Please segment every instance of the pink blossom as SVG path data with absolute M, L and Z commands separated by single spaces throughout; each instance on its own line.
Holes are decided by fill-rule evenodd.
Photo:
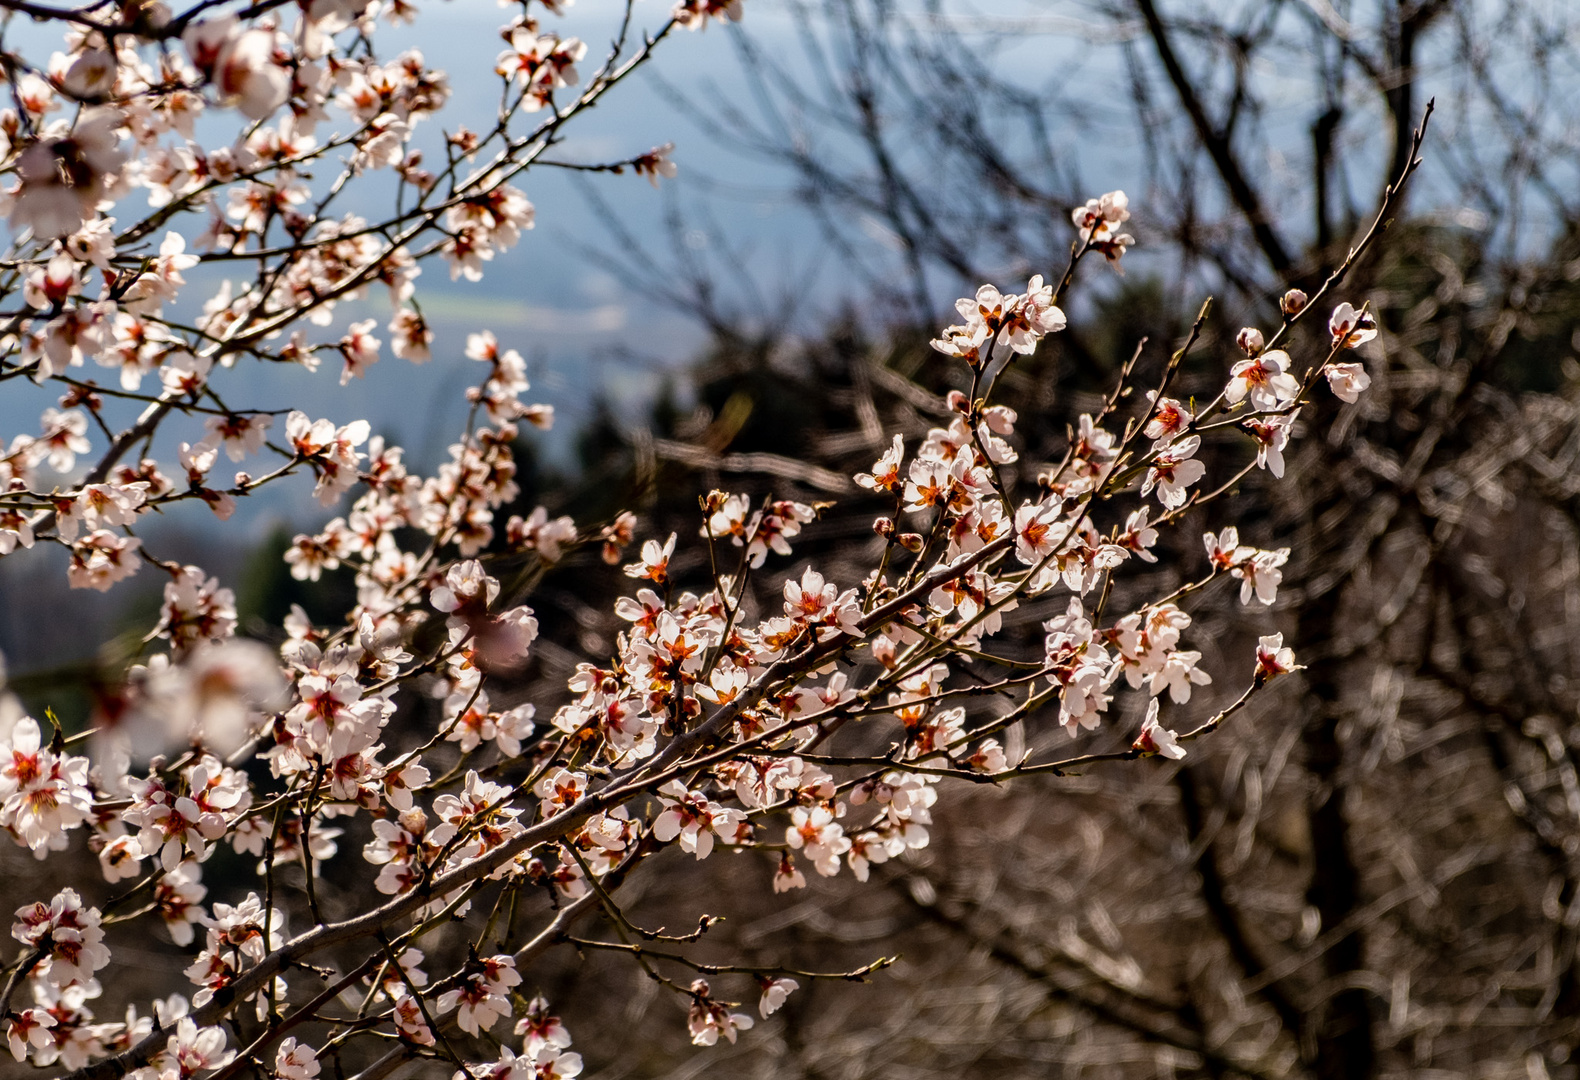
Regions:
M 88 785 L 88 758 L 57 754 L 43 745 L 37 721 L 25 716 L 13 725 L 8 742 L 0 742 L 0 826 L 8 828 L 41 860 L 51 850 L 66 846 L 66 831 L 80 826 L 91 812 L 92 796 Z
M 1370 387 L 1371 379 L 1360 363 L 1330 363 L 1324 370 L 1330 389 L 1341 400 L 1351 404 L 1358 401 L 1360 394 Z
M 1376 322 L 1370 313 L 1357 310 L 1347 303 L 1342 303 L 1336 306 L 1330 318 L 1329 327 L 1335 347 L 1345 349 L 1352 349 L 1375 338 L 1377 333 Z
M 1258 685 L 1275 676 L 1297 670 L 1293 650 L 1284 646 L 1282 633 L 1260 637 L 1256 652 L 1256 663 L 1255 678 Z
M 1158 720 L 1159 705 L 1158 699 L 1154 697 L 1149 702 L 1146 716 L 1140 733 L 1131 747 L 1145 754 L 1155 754 L 1174 760 L 1182 759 L 1186 754 L 1186 750 L 1179 744 L 1177 733 L 1161 726 Z
M 765 1018 L 778 1010 L 784 1003 L 790 994 L 800 986 L 795 979 L 779 976 L 762 980 L 762 994 L 759 1006 L 760 1015 Z
M 121 113 L 106 107 L 86 111 L 66 135 L 38 140 L 25 149 L 15 163 L 20 184 L 8 219 L 15 229 L 31 228 L 38 237 L 58 237 L 70 234 L 95 216 L 97 204 L 109 193 L 115 173 L 124 165 L 127 156 L 118 148 Z
M 377 362 L 379 355 L 380 340 L 371 334 L 377 320 L 369 319 L 351 325 L 347 333 L 340 341 L 338 347 L 344 359 L 344 366 L 340 380 L 340 385 L 346 385 L 352 377 L 363 378 L 368 367 Z
M 277 1048 L 275 1058 L 275 1074 L 278 1080 L 312 1080 L 319 1075 L 321 1067 L 316 1052 L 309 1046 L 299 1043 L 295 1037 L 286 1037 Z
M 739 1031 L 752 1028 L 754 1019 L 745 1013 L 732 1013 L 727 1006 L 711 998 L 709 984 L 703 979 L 693 981 L 691 988 L 693 1000 L 688 1016 L 688 1026 L 693 1044 L 705 1046 L 715 1045 L 721 1035 L 732 1044 L 736 1041 Z
M 1124 251 L 1135 243 L 1132 235 L 1117 232 L 1118 227 L 1129 219 L 1128 199 L 1124 192 L 1116 190 L 1090 200 L 1084 206 L 1073 211 L 1072 218 L 1082 242 L 1101 253 L 1117 268 Z
M 1300 382 L 1287 371 L 1291 358 L 1283 350 L 1272 350 L 1236 363 L 1231 370 L 1231 378 L 1224 391 L 1225 399 L 1232 405 L 1248 398 L 1252 409 L 1265 410 L 1275 409 L 1296 398 L 1300 391 Z
M 1156 486 L 1159 501 L 1168 509 L 1174 509 L 1184 504 L 1187 498 L 1187 488 L 1205 476 L 1205 466 L 1193 457 L 1200 445 L 1200 437 L 1193 435 L 1172 443 L 1157 453 L 1140 490 L 1143 496 L 1151 492 Z

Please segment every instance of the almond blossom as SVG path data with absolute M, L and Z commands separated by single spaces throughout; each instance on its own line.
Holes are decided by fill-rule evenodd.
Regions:
M 110 962 L 110 951 L 103 943 L 104 936 L 98 909 L 84 906 L 77 892 L 69 887 L 58 892 L 48 905 L 40 902 L 17 909 L 11 931 L 13 938 L 41 954 L 34 961 L 40 974 L 57 987 L 66 987 L 75 982 L 85 982 Z
M 1355 403 L 1359 397 L 1371 385 L 1371 378 L 1360 363 L 1333 363 L 1325 367 L 1324 374 L 1332 391 L 1339 399 L 1348 403 Z
M 1335 307 L 1330 318 L 1329 327 L 1335 347 L 1342 349 L 1352 349 L 1373 339 L 1377 334 L 1376 321 L 1369 312 L 1357 310 L 1347 303 L 1341 303 Z
M 843 828 L 834 820 L 832 811 L 826 804 L 809 807 L 796 807 L 791 814 L 791 824 L 786 830 L 786 841 L 793 850 L 803 853 L 823 877 L 833 876 L 838 873 L 840 857 L 850 849 L 850 840 L 844 836 Z
M 273 418 L 264 414 L 255 414 L 250 416 L 237 415 L 221 417 L 208 417 L 205 422 L 211 444 L 217 443 L 232 462 L 242 462 L 247 456 L 261 453 Z
M 1165 444 L 1187 429 L 1194 418 L 1189 410 L 1182 402 L 1166 397 L 1158 397 L 1155 391 L 1149 391 L 1149 396 L 1153 402 L 1153 411 L 1143 430 L 1144 434 L 1156 444 Z
M 6 1021 L 6 1031 L 9 1051 L 18 1063 L 28 1061 L 31 1051 L 42 1050 L 53 1045 L 54 1039 L 52 1030 L 58 1022 L 47 1010 L 39 1008 L 27 1008 L 20 1011 Z
M 1128 234 L 1117 232 L 1118 227 L 1129 219 L 1128 198 L 1124 192 L 1116 190 L 1090 200 L 1084 206 L 1073 211 L 1072 218 L 1083 243 L 1100 252 L 1117 267 L 1125 250 L 1134 244 L 1134 238 Z
M 1171 362 L 1144 401 L 1133 380 L 1091 398 L 1065 441 L 1021 432 L 1029 356 L 1068 324 L 1066 293 L 1093 252 L 1116 266 L 1132 244 L 1128 197 L 1114 190 L 1076 210 L 1071 272 L 1029 267 L 1023 293 L 980 283 L 931 342 L 939 368 L 883 409 L 866 410 L 847 480 L 767 453 L 774 482 L 706 493 L 692 524 L 650 524 L 614 504 L 583 521 L 539 493 L 519 451 L 525 423 L 547 430 L 555 407 L 529 399 L 528 360 L 483 327 L 457 329 L 426 286 L 436 266 L 477 282 L 537 224 L 522 174 L 666 35 L 587 61 L 587 43 L 551 27 L 562 0 L 515 11 L 493 65 L 498 115 L 422 133 L 451 97 L 450 81 L 417 51 L 381 53 L 377 15 L 407 21 L 413 4 L 306 0 L 235 11 L 116 5 L 73 12 L 62 53 L 33 70 L 19 59 L 0 148 L 15 177 L 0 197 L 12 228 L 12 324 L 0 348 L 17 392 L 49 395 L 37 426 L 0 447 L 0 556 L 57 550 L 71 587 L 107 590 L 144 568 L 158 602 L 118 659 L 92 665 L 90 716 L 45 730 L 0 689 L 0 827 L 40 860 L 81 843 L 84 867 L 112 884 L 114 932 L 73 887 L 18 911 L 7 1044 L 17 1061 L 184 1080 L 234 1068 L 305 1080 L 378 1054 L 443 1056 L 459 1077 L 548 1080 L 585 1071 L 563 1024 L 536 998 L 513 1025 L 521 1052 L 492 1038 L 579 913 L 600 905 L 624 931 L 620 889 L 666 844 L 692 856 L 657 859 L 682 874 L 721 844 L 761 865 L 765 900 L 848 870 L 858 884 L 928 848 L 954 779 L 1001 783 L 1026 770 L 1060 771 L 1059 746 L 1147 703 L 1131 755 L 1185 756 L 1177 734 L 1157 722 L 1163 693 L 1180 709 L 1223 674 L 1194 634 L 1187 595 L 1238 577 L 1242 603 L 1274 604 L 1291 550 L 1243 546 L 1203 481 L 1225 440 L 1280 479 L 1301 389 L 1291 355 L 1248 327 L 1222 397 L 1200 405 Z M 465 352 L 459 424 L 431 466 L 328 401 L 243 402 L 249 372 L 277 365 L 293 379 L 377 379 L 384 334 L 393 355 L 417 363 Z M 280 556 L 303 595 L 271 629 L 230 569 L 143 526 L 191 510 L 225 521 L 262 488 L 312 494 L 320 509 Z M 101 981 L 121 977 L 154 953 L 111 954 L 110 940 L 148 933 L 176 948 L 191 995 L 143 1003 L 114 1024 L 92 1016 Z M 697 1046 L 737 1041 L 754 1020 L 699 979 L 687 986 L 665 977 Z M 1161 563 L 1186 506 L 1212 520 L 1205 583 Z M 771 1016 L 801 984 L 778 969 L 722 963 L 719 975 Z M 669 147 L 643 142 L 591 170 L 650 179 L 675 174 Z M 741 18 L 742 0 L 681 0 L 669 10 L 678 28 Z M 805 491 L 827 488 L 876 521 L 852 540 Z M 333 980 L 348 1008 L 332 1035 L 297 1009 Z M 1261 640 L 1252 690 L 1295 664 L 1275 634 Z M 1376 329 L 1342 304 L 1330 328 L 1339 347 L 1361 345 Z M 1370 381 L 1360 364 L 1326 364 L 1330 389 L 1350 402 Z M 1041 620 L 1041 653 L 1014 644 L 1024 618 Z M 636 957 L 583 924 L 581 947 Z M 603 613 L 587 607 L 611 583 L 620 594 Z M 665 933 L 682 965 L 694 938 Z
M 572 1044 L 571 1035 L 558 1016 L 550 1015 L 550 1005 L 542 996 L 531 999 L 524 1015 L 519 1018 L 513 1030 L 514 1035 L 523 1036 L 523 1051 L 530 1058 L 547 1046 L 563 1051 Z
M 1243 421 L 1244 426 L 1256 440 L 1256 452 L 1255 464 L 1260 468 L 1265 468 L 1276 478 L 1282 479 L 1285 466 L 1283 452 L 1288 442 L 1296 417 L 1296 413 L 1283 413 L 1262 418 L 1250 417 Z
M 1140 733 L 1133 744 L 1133 748 L 1145 754 L 1155 754 L 1174 760 L 1182 759 L 1186 754 L 1186 750 L 1179 744 L 1177 733 L 1161 726 L 1158 720 L 1159 705 L 1156 697 L 1149 702 L 1146 716 Z
M 710 18 L 739 22 L 743 13 L 743 0 L 676 0 L 671 14 L 678 24 L 690 30 L 704 29 Z
M 1201 479 L 1206 473 L 1205 465 L 1193 457 L 1200 445 L 1200 437 L 1193 435 L 1172 443 L 1158 453 L 1149 469 L 1140 493 L 1146 495 L 1156 488 L 1159 501 L 1166 509 L 1175 509 L 1184 504 L 1188 496 L 1186 489 Z
M 1290 363 L 1289 354 L 1282 350 L 1272 350 L 1238 362 L 1232 367 L 1230 380 L 1224 391 L 1225 398 L 1231 405 L 1247 399 L 1254 410 L 1275 410 L 1295 398 L 1300 393 L 1300 383 L 1287 369 Z
M 66 832 L 81 825 L 90 816 L 92 797 L 88 785 L 88 758 L 58 754 L 43 746 L 39 726 L 33 718 L 24 716 L 13 725 L 8 742 L 0 742 L 0 825 L 12 830 L 39 860 L 45 858 L 50 850 L 63 849 L 67 842 Z
M 722 1035 L 730 1044 L 736 1042 L 739 1032 L 751 1028 L 754 1024 L 754 1019 L 747 1014 L 730 1012 L 728 1006 L 712 998 L 708 982 L 699 978 L 691 986 L 693 1002 L 689 1012 L 688 1023 L 693 1044 L 704 1046 L 713 1046 Z
M 39 237 L 58 237 L 70 234 L 95 216 L 98 203 L 114 190 L 118 172 L 126 162 L 126 154 L 119 146 L 122 115 L 110 106 L 87 110 L 68 130 L 30 144 L 15 161 L 19 184 L 8 219 L 15 229 L 30 229 Z
M 515 971 L 514 960 L 508 956 L 493 956 L 480 961 L 478 969 L 464 978 L 459 986 L 440 995 L 436 1001 L 437 1008 L 442 1012 L 456 1011 L 457 1021 L 463 1030 L 473 1035 L 493 1027 L 501 1017 L 510 1013 L 509 999 L 505 996 L 510 988 L 520 983 L 520 975 Z
M 660 789 L 664 810 L 653 820 L 652 836 L 661 842 L 677 841 L 682 850 L 692 853 L 699 860 L 706 858 L 711 851 L 715 834 L 729 844 L 739 840 L 745 816 L 739 811 L 713 803 L 700 793 L 689 791 L 677 780 Z
M 1261 636 L 1256 651 L 1256 680 L 1259 684 L 1278 675 L 1297 670 L 1292 649 L 1283 645 L 1283 633 Z
M 1282 580 L 1282 567 L 1289 558 L 1290 550 L 1286 548 L 1273 551 L 1251 551 L 1249 558 L 1244 558 L 1231 569 L 1231 574 L 1241 579 L 1240 603 L 1248 604 L 1253 596 L 1264 605 L 1270 606 L 1276 599 L 1277 588 Z
M 1016 511 L 1015 519 L 1016 553 L 1018 560 L 1029 565 L 1035 565 L 1054 552 L 1068 530 L 1067 526 L 1062 528 L 1058 526 L 1061 510 L 1059 503 L 1055 501 L 1041 504 L 1025 504 Z
M 790 994 L 799 988 L 799 983 L 794 979 L 786 977 L 775 977 L 764 980 L 762 984 L 762 992 L 759 1008 L 761 1016 L 765 1018 L 780 1009 Z
M 896 434 L 890 447 L 874 465 L 870 473 L 863 473 L 855 475 L 855 482 L 860 486 L 871 490 L 894 491 L 901 482 L 899 470 L 904 454 L 903 438 Z
M 192 1018 L 183 1016 L 176 1024 L 172 1035 L 154 1062 L 160 1069 L 161 1080 L 167 1075 L 177 1077 L 183 1080 L 209 1070 L 222 1068 L 234 1059 L 236 1052 L 226 1049 L 226 1033 L 218 1027 L 198 1027 Z
M 276 1049 L 274 1069 L 279 1080 L 313 1080 L 321 1072 L 321 1065 L 314 1050 L 309 1046 L 299 1044 L 295 1037 L 286 1037 Z

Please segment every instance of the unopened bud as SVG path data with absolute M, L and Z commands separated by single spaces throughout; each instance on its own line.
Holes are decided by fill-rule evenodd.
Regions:
M 1307 296 L 1301 289 L 1289 289 L 1280 300 L 1281 309 L 1284 314 L 1291 317 L 1303 310 L 1308 300 Z
M 873 523 L 874 532 L 879 536 L 888 537 L 892 536 L 894 529 L 894 523 L 892 519 L 884 516 L 880 516 L 875 519 Z
M 958 390 L 951 390 L 946 397 L 946 405 L 952 411 L 965 415 L 969 413 L 969 401 L 966 395 Z
M 1236 339 L 1237 346 L 1249 357 L 1255 357 L 1261 353 L 1265 345 L 1265 337 L 1259 329 L 1252 327 L 1246 327 L 1241 329 Z
M 901 546 L 912 552 L 920 552 L 924 543 L 924 539 L 920 534 L 914 533 L 902 533 L 896 539 Z
M 96 413 L 102 408 L 102 398 L 91 389 L 95 384 L 90 382 L 85 385 L 72 388 L 59 398 L 60 407 L 68 409 L 83 406 Z
M 239 489 L 244 489 L 248 487 L 252 484 L 252 479 L 249 473 L 242 471 L 238 471 L 235 475 L 235 486 Z
M 170 23 L 171 13 L 166 5 L 155 0 L 124 0 L 121 5 L 123 22 L 128 28 L 139 25 L 155 30 L 161 29 Z
M 636 516 L 629 511 L 621 511 L 610 524 L 606 525 L 600 535 L 615 545 L 622 545 L 630 543 L 633 537 L 637 521 Z
M 705 497 L 700 500 L 701 507 L 705 512 L 712 513 L 718 512 L 722 508 L 727 497 L 726 493 L 718 489 L 713 489 Z

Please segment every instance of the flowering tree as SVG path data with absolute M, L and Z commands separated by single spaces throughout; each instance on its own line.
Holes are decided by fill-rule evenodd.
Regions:
M 952 781 L 997 782 L 1111 760 L 1182 757 L 1297 661 L 1277 633 L 1237 670 L 1207 672 L 1190 640 L 1192 598 L 1230 578 L 1244 604 L 1272 605 L 1289 551 L 1247 547 L 1227 520 L 1206 535 L 1207 575 L 1119 611 L 1109 604 L 1128 564 L 1154 561 L 1157 538 L 1261 468 L 1276 478 L 1301 407 L 1324 391 L 1353 402 L 1369 380 L 1344 354 L 1376 333 L 1371 317 L 1332 294 L 1387 221 L 1422 132 L 1366 234 L 1312 295 L 1290 289 L 1277 328 L 1242 330 L 1232 359 L 1196 357 L 1201 323 L 1156 373 L 1132 361 L 1054 461 L 1028 471 L 1015 445 L 1016 410 L 994 399 L 1001 374 L 1067 324 L 1061 305 L 1088 255 L 1124 259 L 1129 203 L 1117 190 L 1076 209 L 1068 267 L 1013 294 L 983 284 L 932 344 L 963 376 L 949 422 L 909 445 L 902 435 L 857 483 L 879 503 L 877 556 L 860 579 L 835 583 L 812 565 L 780 582 L 771 572 L 822 508 L 792 499 L 707 493 L 694 536 L 643 537 L 629 512 L 597 524 L 501 511 L 517 494 L 512 448 L 520 421 L 548 426 L 552 410 L 524 402 L 524 361 L 482 328 L 465 343 L 478 372 L 466 428 L 434 476 L 416 476 L 364 420 L 250 409 L 227 400 L 226 368 L 338 358 L 340 382 L 365 376 L 383 348 L 374 319 L 335 329 L 335 307 L 381 283 L 391 292 L 390 352 L 419 364 L 436 348 L 414 284 L 424 261 L 472 282 L 533 223 L 533 206 L 512 183 L 672 31 L 739 16 L 738 5 L 682 0 L 661 28 L 636 40 L 631 7 L 609 52 L 583 83 L 584 44 L 545 30 L 526 5 L 505 29 L 499 111 L 484 129 L 446 128 L 444 159 L 427 168 L 409 140 L 446 103 L 447 82 L 415 53 L 377 60 L 374 6 L 352 2 L 227 6 L 207 0 L 178 15 L 155 3 L 67 10 L 13 3 L 9 8 L 64 27 L 64 49 L 42 65 L 5 51 L 14 108 L 1 119 L 10 240 L 0 380 L 60 398 L 0 455 L 0 555 L 64 547 L 72 586 L 105 590 L 139 571 L 169 576 L 148 648 L 81 733 L 13 714 L 0 756 L 0 821 L 20 846 L 95 872 L 17 908 L 0 1012 L 15 1059 L 81 1077 L 317 1076 L 326 1065 L 372 1080 L 420 1058 L 472 1076 L 569 1078 L 583 1067 L 569 1034 L 533 988 L 533 961 L 564 945 L 621 955 L 684 1003 L 693 1042 L 732 1041 L 810 978 L 862 979 L 889 961 L 865 956 L 835 970 L 701 963 L 689 948 L 701 936 L 643 928 L 621 907 L 620 890 L 635 873 L 681 873 L 721 848 L 772 852 L 772 892 L 805 888 L 808 875 L 853 875 L 927 845 L 932 812 Z M 358 584 L 355 607 L 332 626 L 293 611 L 278 650 L 238 636 L 233 592 L 201 567 L 163 561 L 137 535 L 143 514 L 198 499 L 223 521 L 249 493 L 308 477 L 320 506 L 350 508 L 285 553 L 301 582 L 347 566 Z M 573 549 L 592 544 L 631 581 L 615 653 L 579 664 L 563 701 L 506 701 L 540 631 L 525 594 Z M 122 935 L 154 932 L 186 948 L 185 993 L 135 1003 L 117 1023 L 93 1015 Z M 1054 605 L 1038 655 L 996 654 L 1003 617 L 1021 605 Z M 209 899 L 204 865 L 227 848 L 257 872 L 237 904 Z M 394 206 L 376 222 L 335 207 L 389 169 Z M 1170 396 L 1184 366 L 1219 364 L 1222 390 L 1205 403 Z M 1022 753 L 1004 733 L 1028 725 L 1064 730 L 1077 751 Z M 228 275 L 190 320 L 174 313 L 207 263 Z M 1192 690 L 1218 678 L 1242 690 L 1226 709 L 1193 715 Z M 1127 715 L 1126 750 L 1079 754 L 1080 738 Z M 674 173 L 663 148 L 596 168 L 656 177 Z M 362 859 L 371 889 L 330 889 L 324 866 Z M 1203 441 L 1229 442 L 1240 464 L 1209 479 Z M 219 459 L 264 463 L 222 480 Z M 87 378 L 90 363 L 117 371 L 114 388 Z M 442 701 L 438 725 L 425 722 L 422 698 Z M 382 14 L 399 22 L 417 13 L 396 0 Z M 1328 322 L 1301 337 L 1313 310 Z M 608 932 L 580 928 L 596 912 Z

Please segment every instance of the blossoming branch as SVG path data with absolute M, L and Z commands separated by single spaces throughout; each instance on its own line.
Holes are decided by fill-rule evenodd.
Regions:
M 1351 403 L 1369 384 L 1363 366 L 1343 357 L 1377 332 L 1368 313 L 1339 302 L 1315 342 L 1291 335 L 1379 233 L 1390 206 L 1319 291 L 1284 295 L 1281 326 L 1240 332 L 1237 357 L 1198 357 L 1201 325 L 1144 388 L 1133 363 L 1032 482 L 1007 483 L 1004 468 L 1020 461 L 1014 409 L 994 398 L 1001 372 L 1065 328 L 1064 297 L 1090 253 L 1118 266 L 1131 246 L 1129 200 L 1117 190 L 1076 209 L 1069 266 L 1014 293 L 983 284 L 932 344 L 970 386 L 949 396 L 950 422 L 909 443 L 901 434 L 856 483 L 885 509 L 873 522 L 882 552 L 860 580 L 835 581 L 814 565 L 781 583 L 782 606 L 763 614 L 748 599 L 820 512 L 797 499 L 708 493 L 694 535 L 647 536 L 629 512 L 592 524 L 538 510 L 499 520 L 519 492 L 512 448 L 521 422 L 547 428 L 553 409 L 526 401 L 525 361 L 481 327 L 464 344 L 475 370 L 467 425 L 434 475 L 420 476 L 365 420 L 232 404 L 226 374 L 242 363 L 295 364 L 343 382 L 368 376 L 383 354 L 421 364 L 443 349 L 423 315 L 417 280 L 426 264 L 473 282 L 535 222 L 520 176 L 549 165 L 564 128 L 646 60 L 672 31 L 740 17 L 740 1 L 682 0 L 656 31 L 638 35 L 631 5 L 607 54 L 586 73 L 587 45 L 544 27 L 560 0 L 518 6 L 496 63 L 501 103 L 488 123 L 444 128 L 442 158 L 427 162 L 410 141 L 446 107 L 449 83 L 415 51 L 378 61 L 376 21 L 418 17 L 406 0 L 201 3 L 178 15 L 157 2 L 131 0 L 72 12 L 28 4 L 15 9 L 63 25 L 63 48 L 41 64 L 5 51 L 13 107 L 0 115 L 0 193 L 12 238 L 0 266 L 0 382 L 50 395 L 37 432 L 16 434 L 0 453 L 0 555 L 64 548 L 72 586 L 104 590 L 137 573 L 163 576 L 163 604 L 142 655 L 80 736 L 25 716 L 0 744 L 0 826 L 40 860 L 90 849 L 114 897 L 95 907 L 87 880 L 17 909 L 0 1013 L 14 1059 L 81 1078 L 318 1077 L 327 1058 L 372 1080 L 418 1058 L 479 1078 L 575 1077 L 583 1065 L 567 1030 L 530 988 L 533 961 L 562 945 L 623 955 L 681 1002 L 693 1042 L 732 1041 L 810 978 L 864 978 L 889 961 L 871 957 L 840 971 L 701 964 L 686 949 L 698 937 L 642 929 L 620 907 L 620 887 L 636 872 L 678 874 L 721 849 L 768 852 L 763 888 L 784 893 L 924 848 L 950 778 L 981 783 L 1112 759 L 1179 758 L 1297 662 L 1276 633 L 1234 669 L 1209 672 L 1190 642 L 1192 596 L 1228 580 L 1243 604 L 1274 604 L 1289 550 L 1245 547 L 1229 520 L 1205 535 L 1209 574 L 1127 611 L 1112 608 L 1113 582 L 1253 469 L 1278 477 L 1302 409 L 1322 388 Z M 356 579 L 355 608 L 330 626 L 293 611 L 278 650 L 238 635 L 234 592 L 202 567 L 161 560 L 138 533 L 148 513 L 194 500 L 223 520 L 260 487 L 308 481 L 319 505 L 344 511 L 284 555 L 300 582 L 343 568 Z M 534 650 L 540 627 L 524 591 L 523 561 L 546 572 L 585 545 L 629 578 L 615 651 L 580 662 L 553 711 L 500 693 Z M 105 928 L 133 922 L 185 949 L 184 993 L 136 1004 L 121 1021 L 94 1016 L 104 977 L 120 970 Z M 1011 755 L 1004 734 L 1016 724 L 1063 730 L 1076 750 L 1089 731 L 1120 727 L 1124 697 L 1145 717 L 1113 754 Z M 1055 599 L 1038 656 L 994 654 L 1006 613 Z M 222 848 L 244 856 L 257 878 L 241 903 L 209 902 L 204 866 Z M 324 864 L 361 858 L 373 887 L 325 912 Z M 338 211 L 347 194 L 378 172 L 392 173 L 393 202 L 377 220 Z M 1219 367 L 1223 389 L 1207 403 L 1172 396 L 1185 364 Z M 674 174 L 668 146 L 597 167 L 654 179 Z M 384 289 L 391 316 L 335 326 L 337 306 Z M 408 741 L 407 689 L 441 702 L 441 722 Z M 1192 692 L 1221 679 L 1244 690 L 1225 710 L 1193 716 Z M 707 551 L 708 580 L 690 588 L 675 567 L 687 547 Z M 1199 452 L 1212 439 L 1240 455 L 1236 470 L 1213 477 Z M 111 397 L 138 410 L 122 428 L 108 420 Z M 470 910 L 493 912 L 480 935 L 458 920 Z M 576 929 L 600 910 L 613 937 Z M 195 297 L 197 267 L 226 275 Z M 173 418 L 205 433 L 196 442 L 170 434 Z M 183 297 L 202 300 L 190 322 L 173 313 Z

